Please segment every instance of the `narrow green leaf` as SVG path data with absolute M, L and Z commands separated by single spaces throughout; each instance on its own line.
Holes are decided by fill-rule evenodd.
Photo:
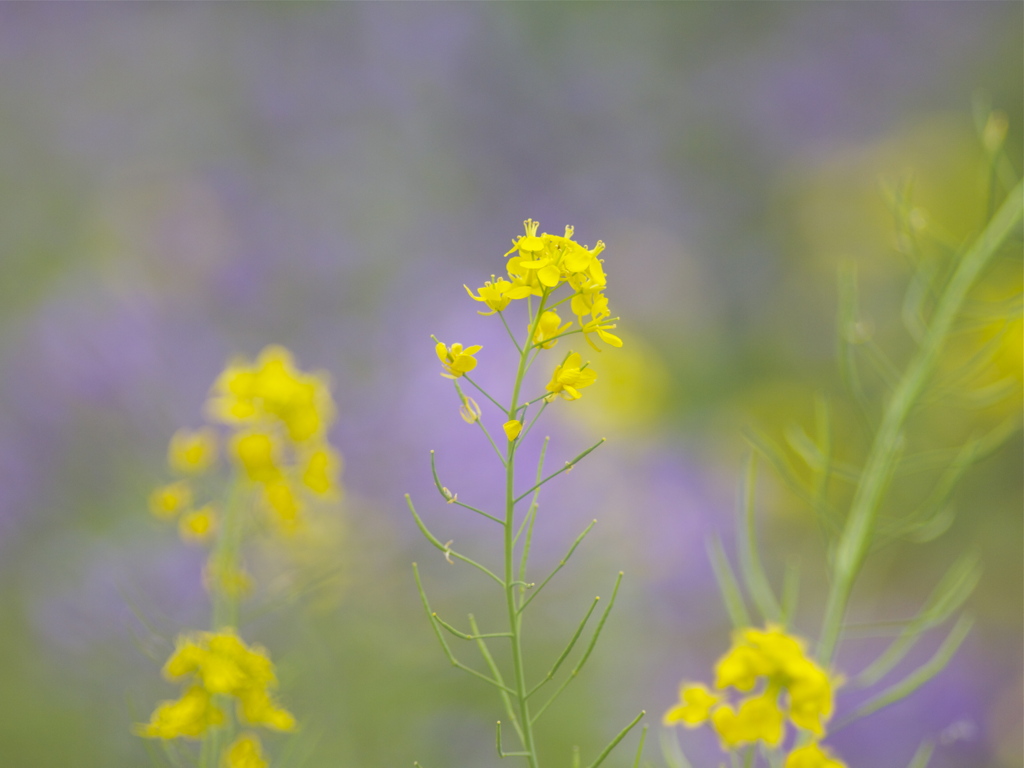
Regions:
M 934 655 L 925 663 L 902 680 L 886 689 L 868 701 L 834 727 L 833 731 L 855 720 L 866 716 L 908 696 L 934 677 L 945 668 L 969 632 L 974 620 L 962 615 L 958 620 Z
M 718 536 L 714 534 L 708 547 L 708 551 L 714 573 L 727 611 L 734 628 L 739 628 L 751 626 L 751 620 L 734 572 L 728 560 Z
M 858 676 L 857 683 L 862 686 L 873 685 L 895 667 L 914 646 L 926 631 L 946 621 L 954 612 L 960 608 L 974 590 L 980 580 L 981 570 L 978 557 L 972 552 L 964 555 L 950 568 L 930 595 L 916 616 L 907 623 L 899 635 L 873 663 Z
M 610 753 L 622 740 L 637 723 L 645 716 L 646 712 L 642 710 L 612 741 L 600 754 L 588 768 L 598 768 L 604 761 Z
M 640 763 L 647 734 L 649 726 L 645 724 L 642 729 L 637 750 L 632 768 L 640 768 Z
M 737 527 L 740 532 L 737 549 L 739 556 L 741 574 L 746 588 L 763 619 L 773 622 L 778 622 L 781 616 L 781 609 L 761 561 L 757 539 L 755 516 L 756 474 L 756 457 L 749 454 L 745 461 L 744 479 L 740 484 L 738 491 L 737 509 L 738 515 Z
M 934 743 L 926 739 L 919 747 L 916 751 L 910 763 L 908 764 L 908 768 L 926 768 L 934 750 Z

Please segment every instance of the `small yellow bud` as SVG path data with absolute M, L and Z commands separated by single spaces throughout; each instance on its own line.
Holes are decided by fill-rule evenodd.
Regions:
M 510 420 L 503 425 L 503 429 L 509 441 L 512 441 L 516 439 L 522 430 L 522 423 L 517 420 Z

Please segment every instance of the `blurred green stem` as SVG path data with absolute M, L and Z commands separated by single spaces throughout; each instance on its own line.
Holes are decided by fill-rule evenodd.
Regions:
M 836 549 L 833 578 L 825 614 L 819 649 L 819 661 L 827 666 L 835 653 L 846 609 L 854 583 L 870 546 L 876 516 L 896 458 L 901 446 L 903 426 L 933 372 L 953 323 L 968 292 L 982 271 L 1021 219 L 1024 202 L 1024 187 L 1019 183 L 1008 195 L 994 217 L 964 255 L 938 301 L 932 318 L 918 349 L 895 388 L 883 414 Z
M 239 608 L 239 590 L 242 585 L 238 580 L 242 535 L 243 518 L 241 509 L 247 482 L 237 473 L 226 495 L 221 527 L 214 550 L 211 556 L 207 577 L 212 603 L 211 631 L 220 632 L 228 628 L 237 629 Z M 217 768 L 222 741 L 230 741 L 234 731 L 234 720 L 233 713 L 224 696 L 217 696 L 217 703 L 225 712 L 225 723 L 223 727 L 210 729 L 203 740 L 199 764 L 200 768 Z

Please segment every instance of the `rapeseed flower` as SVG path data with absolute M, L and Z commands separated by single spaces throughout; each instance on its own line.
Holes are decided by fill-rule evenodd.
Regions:
M 197 430 L 180 429 L 173 435 L 168 448 L 168 463 L 173 470 L 181 474 L 202 474 L 216 461 L 217 453 L 217 437 L 215 431 L 208 426 Z
M 179 738 L 200 739 L 210 728 L 222 725 L 225 719 L 224 712 L 213 703 L 212 695 L 201 686 L 195 685 L 188 688 L 178 700 L 161 702 L 152 715 L 149 723 L 136 726 L 135 731 L 138 735 L 148 738 L 170 739 Z
M 564 399 L 573 400 L 581 398 L 579 390 L 594 383 L 597 377 L 595 372 L 591 368 L 581 365 L 581 357 L 579 353 L 571 353 L 562 364 L 556 367 L 551 380 L 546 386 L 546 390 L 553 396 L 559 393 Z
M 440 374 L 447 378 L 456 379 L 473 370 L 478 365 L 474 356 L 483 348 L 478 345 L 465 348 L 459 343 L 453 344 L 449 347 L 441 342 L 437 342 L 435 349 L 437 355 L 447 373 Z
M 204 543 L 212 538 L 216 530 L 216 518 L 212 506 L 207 505 L 198 509 L 185 513 L 179 520 L 179 533 L 182 539 L 187 542 Z
M 244 733 L 231 744 L 225 752 L 222 761 L 222 768 L 267 768 L 268 762 L 264 759 L 259 738 L 253 733 Z
M 682 723 L 687 727 L 696 727 L 706 722 L 710 715 L 711 708 L 722 701 L 722 697 L 709 690 L 706 686 L 699 684 L 685 685 L 680 686 L 680 703 L 669 709 L 663 717 L 663 724 L 670 725 L 677 723 Z
M 180 481 L 159 487 L 150 493 L 149 500 L 149 507 L 152 514 L 161 519 L 173 519 L 190 505 L 192 498 L 191 488 L 187 482 Z
M 514 288 L 513 284 L 503 278 L 498 278 L 492 275 L 492 280 L 485 282 L 484 286 L 478 289 L 478 295 L 474 295 L 468 286 L 463 285 L 470 297 L 476 301 L 485 303 L 491 312 L 477 312 L 481 315 L 488 316 L 505 309 L 514 297 L 509 294 Z
M 715 664 L 715 688 L 721 691 L 731 688 L 741 692 L 750 692 L 763 683 L 762 691 L 740 701 L 738 708 L 726 702 L 723 695 L 713 693 L 702 685 L 683 685 L 680 690 L 680 703 L 671 708 L 664 716 L 666 724 L 681 722 L 690 728 L 710 721 L 726 749 L 760 741 L 777 747 L 785 736 L 785 720 L 819 738 L 825 735 L 825 725 L 833 710 L 833 679 L 806 654 L 803 641 L 786 633 L 781 627 L 770 625 L 765 629 L 748 628 L 735 632 L 733 646 Z
M 222 721 L 224 715 L 210 703 L 210 697 L 217 695 L 236 698 L 239 719 L 253 725 L 262 725 L 279 730 L 294 730 L 295 718 L 272 700 L 271 691 L 276 688 L 277 680 L 273 665 L 265 651 L 257 646 L 247 646 L 230 628 L 218 633 L 203 632 L 179 637 L 176 649 L 165 665 L 164 674 L 169 680 L 187 682 L 189 687 L 180 701 L 160 704 L 149 725 L 144 727 L 142 734 L 170 739 L 178 735 L 198 737 L 208 728 Z
M 540 315 L 533 338 L 533 345 L 546 349 L 553 347 L 558 342 L 556 337 L 567 331 L 572 325 L 571 321 L 563 325 L 557 311 L 553 310 L 547 310 Z
M 784 768 L 846 768 L 845 763 L 832 757 L 828 749 L 822 749 L 815 741 L 804 746 L 797 748 L 788 755 L 784 764 Z

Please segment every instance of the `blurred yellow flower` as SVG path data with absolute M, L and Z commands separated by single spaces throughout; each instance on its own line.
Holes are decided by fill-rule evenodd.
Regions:
M 236 434 L 232 442 L 232 450 L 234 457 L 251 480 L 264 483 L 275 480 L 279 475 L 278 459 L 279 451 L 271 434 L 265 432 L 247 431 Z
M 156 488 L 149 496 L 149 507 L 152 514 L 157 517 L 165 520 L 174 518 L 181 512 L 188 507 L 192 499 L 191 487 L 184 480 Z
M 182 539 L 187 542 L 204 543 L 210 540 L 216 531 L 216 519 L 212 506 L 208 505 L 186 513 L 179 519 L 179 533 Z
M 748 628 L 735 631 L 732 647 L 715 664 L 715 688 L 721 690 L 732 688 L 742 692 L 752 691 L 760 682 L 764 684 L 760 692 L 741 701 L 738 709 L 727 703 L 718 704 L 724 698 L 699 685 L 682 686 L 680 693 L 681 702 L 666 713 L 665 724 L 679 722 L 692 727 L 709 719 L 727 749 L 759 741 L 775 747 L 783 740 L 787 718 L 797 727 L 821 737 L 825 734 L 824 724 L 832 714 L 834 680 L 806 654 L 803 641 L 786 633 L 781 627 L 770 625 L 765 629 Z
M 329 383 L 327 375 L 303 373 L 295 368 L 291 354 L 283 347 L 269 346 L 261 352 L 254 365 L 239 360 L 229 364 L 215 383 L 207 407 L 211 417 L 216 420 L 231 423 L 273 420 L 283 425 L 290 439 L 299 442 L 322 436 L 334 419 L 334 405 L 329 393 Z
M 483 348 L 478 345 L 469 347 L 464 349 L 462 344 L 456 343 L 448 347 L 443 342 L 437 342 L 435 349 L 437 355 L 447 373 L 440 374 L 446 378 L 455 379 L 476 368 L 477 362 L 474 356 Z
M 153 714 L 149 723 L 136 726 L 135 731 L 138 735 L 149 738 L 171 739 L 180 737 L 194 739 L 200 739 L 209 728 L 220 726 L 225 720 L 223 711 L 213 704 L 211 694 L 201 686 L 190 686 L 178 700 L 160 702 Z
M 263 725 L 280 730 L 292 730 L 295 726 L 294 717 L 273 702 L 270 692 L 276 687 L 277 681 L 273 665 L 265 651 L 257 646 L 248 647 L 230 628 L 218 633 L 200 633 L 179 637 L 176 649 L 165 665 L 164 674 L 170 680 L 188 679 L 201 690 L 212 695 L 223 695 L 237 698 L 240 718 L 253 725 Z
M 197 430 L 180 429 L 173 435 L 168 448 L 168 462 L 172 470 L 182 474 L 202 474 L 215 462 L 217 453 L 217 439 L 215 431 L 208 426 Z
M 336 478 L 340 470 L 341 461 L 339 456 L 326 444 L 322 444 L 310 453 L 306 461 L 302 476 L 303 484 L 317 494 L 324 495 L 336 490 Z
M 711 715 L 711 721 L 723 744 L 728 749 L 761 740 L 770 746 L 777 746 L 781 743 L 784 733 L 784 714 L 777 704 L 776 695 L 769 690 L 763 694 L 745 699 L 741 703 L 737 712 L 728 704 L 716 708 Z
M 677 723 L 682 723 L 687 727 L 695 727 L 707 721 L 710 715 L 711 708 L 721 701 L 721 696 L 710 691 L 706 686 L 699 684 L 684 685 L 680 686 L 680 703 L 669 709 L 663 717 L 663 724 L 670 725 Z
M 845 763 L 832 757 L 827 749 L 822 749 L 815 741 L 796 749 L 788 755 L 784 764 L 784 768 L 846 768 Z
M 222 761 L 222 768 L 267 768 L 269 764 L 263 757 L 259 737 L 252 733 L 245 733 L 238 737 L 228 748 L 225 752 Z

